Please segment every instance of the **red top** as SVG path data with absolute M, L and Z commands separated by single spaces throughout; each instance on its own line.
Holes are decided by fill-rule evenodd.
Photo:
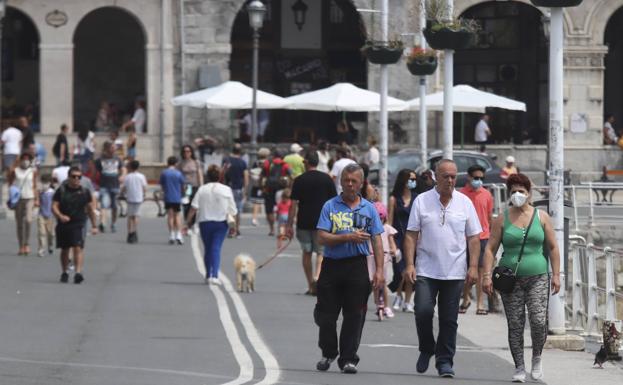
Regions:
M 280 215 L 288 215 L 290 207 L 291 207 L 292 202 L 291 198 L 286 200 L 280 200 L 277 204 L 277 214 Z
M 275 165 L 283 164 L 281 170 L 282 176 L 288 176 L 290 168 L 290 166 L 280 158 L 273 158 L 272 163 L 269 160 L 265 160 L 262 168 L 265 176 L 268 176 L 270 172 L 270 168 L 271 164 L 277 164 Z
M 475 191 L 468 183 L 459 191 L 469 197 L 473 204 L 477 213 L 482 229 L 480 236 L 480 240 L 487 240 L 490 236 L 490 226 L 489 219 L 493 211 L 493 198 L 490 192 L 486 188 L 482 187 Z

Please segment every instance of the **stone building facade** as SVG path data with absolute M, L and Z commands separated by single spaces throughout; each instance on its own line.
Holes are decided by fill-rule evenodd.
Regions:
M 173 153 L 179 146 L 195 137 L 209 133 L 227 143 L 238 135 L 234 112 L 171 107 L 169 100 L 171 96 L 209 86 L 237 77 L 244 81 L 249 74 L 233 71 L 235 61 L 240 64 L 247 45 L 233 28 L 244 14 L 245 0 L 68 0 L 61 2 L 49 0 L 8 0 L 8 7 L 18 10 L 31 19 L 39 34 L 39 88 L 41 135 L 45 142 L 55 134 L 59 125 L 76 119 L 74 50 L 76 29 L 86 16 L 103 8 L 115 8 L 131 15 L 144 35 L 145 85 L 142 91 L 147 102 L 148 131 L 139 138 L 139 150 L 147 161 L 159 161 L 160 126 L 162 130 L 164 156 Z M 617 33 L 617 25 L 623 25 L 623 0 L 592 0 L 583 2 L 579 7 L 565 9 L 565 127 L 566 167 L 576 170 L 597 170 L 604 164 L 621 168 L 620 150 L 602 145 L 602 129 L 604 112 L 611 111 L 623 124 L 623 77 L 619 73 L 623 73 L 623 33 Z M 455 15 L 478 15 L 494 26 L 500 7 L 510 4 L 539 22 L 547 23 L 547 9 L 535 9 L 528 0 L 496 1 L 454 0 Z M 364 33 L 378 38 L 380 18 L 364 10 L 380 7 L 380 0 L 319 0 L 332 10 L 322 11 L 322 17 L 332 24 L 341 12 L 357 11 Z M 418 31 L 418 0 L 391 0 L 390 5 L 390 36 L 401 36 L 408 46 L 415 41 L 412 34 Z M 540 139 L 524 144 L 511 136 L 500 139 L 498 144 L 490 146 L 491 151 L 501 154 L 513 153 L 526 160 L 525 168 L 542 169 L 545 164 L 545 143 Z M 408 100 L 417 96 L 418 79 L 408 73 L 403 63 L 390 67 L 390 95 Z M 417 144 L 417 112 L 389 114 L 406 132 L 406 141 L 391 143 L 393 147 Z M 373 90 L 379 90 L 379 68 L 362 62 L 363 75 L 356 82 Z M 441 118 L 431 113 L 429 125 L 429 147 L 439 147 Z M 358 127 L 366 134 L 377 132 L 377 114 L 369 114 Z M 546 137 L 547 108 L 542 107 L 538 118 L 540 123 L 532 128 L 541 139 Z M 442 64 L 436 74 L 428 78 L 430 92 L 442 89 Z M 49 25 L 50 13 L 58 10 L 67 16 L 67 22 L 61 26 Z M 468 62 L 479 55 L 479 51 L 457 51 L 456 60 Z M 351 74 L 329 69 L 330 75 L 323 80 L 348 78 Z M 275 6 L 283 2 L 300 0 L 265 0 Z M 111 75 L 119 83 L 123 83 L 123 74 Z M 280 49 L 272 44 L 263 49 Z M 538 104 L 546 103 L 541 94 Z M 492 123 L 495 130 L 506 130 Z M 499 17 L 520 17 L 507 14 Z

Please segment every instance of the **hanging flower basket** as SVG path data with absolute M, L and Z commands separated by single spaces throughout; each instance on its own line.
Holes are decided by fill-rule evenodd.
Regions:
M 374 43 L 375 44 L 368 44 L 362 48 L 362 51 L 365 55 L 370 63 L 377 64 L 393 64 L 397 63 L 400 59 L 403 53 L 404 48 L 402 44 L 403 43 L 387 45 Z
M 531 2 L 534 6 L 541 7 L 574 7 L 580 5 L 582 2 L 582 0 L 531 0 Z
M 454 30 L 446 27 L 435 28 L 427 26 L 424 30 L 424 35 L 428 44 L 433 48 L 439 50 L 449 49 L 454 50 L 463 49 L 467 47 L 471 44 L 474 34 L 473 32 L 463 29 Z
M 432 75 L 435 71 L 438 65 L 438 61 L 436 57 L 428 57 L 426 58 L 413 60 L 407 62 L 407 67 L 410 73 L 417 76 L 423 76 Z

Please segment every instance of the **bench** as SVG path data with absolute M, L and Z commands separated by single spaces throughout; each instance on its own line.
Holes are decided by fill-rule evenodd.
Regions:
M 597 198 L 597 204 L 602 203 L 612 203 L 613 199 L 613 195 L 617 189 L 597 188 L 593 188 L 593 192 L 594 192 Z M 613 176 L 623 176 L 623 169 L 608 169 L 607 166 L 603 166 L 602 171 L 602 175 L 599 180 L 594 181 L 600 183 L 615 183 L 615 180 L 608 177 Z M 600 190 L 602 194 L 602 199 L 600 202 L 599 194 Z

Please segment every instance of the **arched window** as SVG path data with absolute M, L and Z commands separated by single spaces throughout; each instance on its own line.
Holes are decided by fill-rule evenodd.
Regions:
M 614 129 L 620 133 L 621 122 L 623 122 L 623 7 L 614 13 L 607 23 L 604 42 L 608 47 L 608 52 L 605 58 L 604 97 L 604 115 L 613 114 L 615 119 Z

